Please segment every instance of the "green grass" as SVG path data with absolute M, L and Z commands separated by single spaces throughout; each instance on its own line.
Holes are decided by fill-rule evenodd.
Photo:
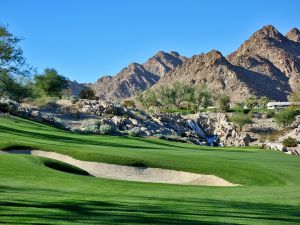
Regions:
M 237 187 L 210 187 L 141 183 L 103 179 L 69 173 L 48 167 L 45 163 L 48 159 L 26 155 L 0 154 L 0 223 L 15 224 L 214 224 L 300 224 L 300 158 L 273 151 L 251 148 L 210 148 L 181 143 L 177 143 L 154 139 L 89 135 L 77 135 L 24 119 L 0 117 L 0 149 L 13 148 L 32 148 L 63 153 L 78 159 L 129 165 L 142 164 L 151 167 L 159 167 L 208 174 L 214 174 L 234 183 L 243 184 Z

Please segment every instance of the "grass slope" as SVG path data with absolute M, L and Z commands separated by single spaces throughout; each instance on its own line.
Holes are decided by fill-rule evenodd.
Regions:
M 175 143 L 152 139 L 87 135 L 78 135 L 63 131 L 44 125 L 18 118 L 8 118 L 0 117 L 0 149 L 14 148 L 22 146 L 67 154 L 78 159 L 127 165 L 144 164 L 151 167 L 157 167 L 217 175 L 231 182 L 244 185 L 237 187 L 204 187 L 130 182 L 102 179 L 62 172 L 45 166 L 46 159 L 25 155 L 0 154 L 0 223 L 17 224 L 149 224 L 300 224 L 300 196 L 299 192 L 300 184 L 300 158 L 277 152 L 258 149 L 236 148 L 226 148 L 222 149 L 203 147 L 180 143 Z

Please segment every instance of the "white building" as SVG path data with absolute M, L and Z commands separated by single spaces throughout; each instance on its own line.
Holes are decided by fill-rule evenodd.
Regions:
M 300 102 L 270 102 L 268 103 L 267 104 L 267 108 L 270 109 L 276 109 L 285 108 L 291 106 L 300 106 Z

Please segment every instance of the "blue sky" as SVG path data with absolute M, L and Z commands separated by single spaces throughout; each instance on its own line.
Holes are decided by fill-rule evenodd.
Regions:
M 167 51 L 174 50 L 187 57 L 214 49 L 218 49 L 225 55 L 233 51 L 255 31 L 265 25 L 271 24 L 284 34 L 293 27 L 300 27 L 300 1 L 296 0 L 274 1 L 242 0 L 180 0 L 68 0 L 0 0 L 0 24 L 9 24 L 9 29 L 12 33 L 25 38 L 20 44 L 29 64 L 41 71 L 47 67 L 55 68 L 63 75 L 71 79 L 81 82 L 93 82 L 103 75 L 113 75 L 132 62 L 141 63 L 160 50 Z

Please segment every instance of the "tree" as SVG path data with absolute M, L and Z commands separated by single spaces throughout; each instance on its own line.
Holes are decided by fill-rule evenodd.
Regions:
M 293 108 L 288 108 L 286 109 L 281 111 L 275 114 L 274 119 L 275 117 L 275 122 L 279 125 L 284 127 L 288 127 L 291 123 L 292 124 L 295 119 L 295 117 L 297 113 Z
M 211 92 L 208 89 L 205 85 L 199 85 L 194 88 L 194 94 L 193 99 L 194 97 L 194 103 L 196 107 L 196 110 L 199 110 L 200 107 L 206 108 L 211 104 L 212 96 Z
M 22 49 L 18 47 L 18 43 L 22 40 L 8 31 L 7 27 L 3 26 L 0 26 L 0 95 L 5 96 L 18 101 L 30 94 L 30 72 L 33 70 L 28 65 L 25 60 Z
M 265 96 L 261 97 L 258 101 L 259 107 L 261 109 L 267 109 L 267 105 L 269 101 L 269 99 Z
M 175 104 L 175 92 L 172 90 L 173 89 L 168 87 L 162 86 L 160 90 L 158 91 L 157 96 L 159 102 L 161 107 L 165 109 L 169 109 L 173 107 Z
M 234 114 L 231 118 L 230 116 L 230 121 L 232 122 L 239 127 L 240 132 L 241 131 L 244 125 L 252 123 L 252 121 L 250 117 L 244 114 L 240 113 L 235 115 Z
M 254 107 L 258 105 L 257 100 L 256 98 L 252 96 L 253 97 L 250 97 L 246 99 L 246 103 L 247 109 L 254 109 Z
M 156 92 L 150 89 L 145 90 L 147 91 L 142 92 L 144 93 L 139 92 L 136 97 L 137 101 L 139 101 L 143 107 L 144 108 L 147 110 L 148 110 L 152 107 L 158 107 L 160 106 L 160 102 L 158 101 Z
M 18 101 L 19 101 L 27 97 L 31 96 L 33 92 L 32 88 L 32 84 L 29 82 L 24 81 L 22 82 L 17 82 L 14 77 L 9 76 L 6 72 L 5 74 L 0 75 L 1 79 L 0 86 L 0 96 L 4 96 L 3 95 L 13 100 Z
M 66 78 L 61 75 L 59 75 L 57 71 L 55 69 L 51 69 L 47 68 L 48 69 L 45 69 L 43 74 L 35 76 L 35 86 L 37 90 L 38 90 L 40 94 L 53 97 L 62 97 L 63 90 L 69 87 L 68 82 Z
M 79 98 L 84 99 L 88 99 L 92 100 L 95 99 L 95 91 L 91 88 L 86 88 L 82 90 L 81 90 L 79 94 Z
M 218 107 L 220 111 L 225 112 L 230 109 L 230 97 L 225 95 L 220 95 L 219 97 L 218 95 L 217 102 L 217 109 Z

